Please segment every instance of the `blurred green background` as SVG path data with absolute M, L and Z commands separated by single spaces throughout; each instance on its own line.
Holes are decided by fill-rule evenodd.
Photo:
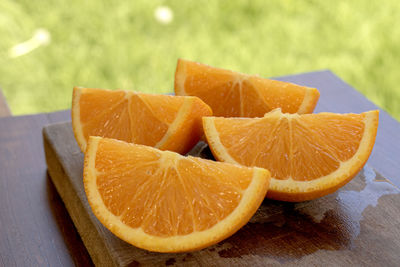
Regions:
M 330 69 L 396 118 L 400 119 L 399 65 L 400 59 L 400 5 L 398 0 L 376 1 L 355 0 L 351 1 L 263 1 L 138 1 L 61 0 L 57 1 L 1 0 L 0 5 L 0 84 L 14 114 L 35 113 L 69 108 L 70 104 L 72 87 L 76 85 L 88 87 L 132 89 L 147 92 L 172 92 L 176 61 L 179 57 L 247 73 L 270 77 L 322 69 Z

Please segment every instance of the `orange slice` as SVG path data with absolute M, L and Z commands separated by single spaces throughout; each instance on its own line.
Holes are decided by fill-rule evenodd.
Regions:
M 209 106 L 196 97 L 186 97 L 146 94 L 120 90 L 116 91 L 75 87 L 73 92 L 72 109 L 72 125 L 76 139 L 82 151 L 85 151 L 87 141 L 90 136 L 99 136 L 113 138 L 125 141 L 152 146 L 164 150 L 171 150 L 180 153 L 186 153 L 196 144 L 203 134 L 201 122 L 202 116 L 210 116 L 212 112 Z
M 175 95 L 190 95 L 199 97 L 213 109 L 214 116 L 233 117 L 261 117 L 266 113 L 276 108 L 281 108 L 284 113 L 312 113 L 316 105 L 319 98 L 319 93 L 317 89 L 280 81 L 261 78 L 255 75 L 248 75 L 223 69 L 216 68 L 198 63 L 179 59 L 178 62 L 175 75 Z
M 214 155 L 218 160 L 250 166 L 256 166 L 268 169 L 272 175 L 271 184 L 267 197 L 278 200 L 291 201 L 301 201 L 313 199 L 333 192 L 351 180 L 360 170 L 366 162 L 372 150 L 377 132 L 379 111 L 371 111 L 359 114 L 344 114 L 326 113 L 301 115 L 295 114 L 283 114 L 279 109 L 266 114 L 263 118 L 227 118 L 203 117 L 203 126 L 207 140 Z
M 162 151 L 151 147 L 98 137 L 90 137 L 85 157 L 84 174 L 84 185 L 88 200 L 95 215 L 110 231 L 120 238 L 133 245 L 147 250 L 161 252 L 179 252 L 197 250 L 216 243 L 230 236 L 247 223 L 263 201 L 269 185 L 270 175 L 267 170 L 259 168 L 251 168 L 192 157 L 185 157 L 170 151 Z

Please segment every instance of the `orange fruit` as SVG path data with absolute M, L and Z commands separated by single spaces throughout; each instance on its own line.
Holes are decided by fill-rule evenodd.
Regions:
M 212 108 L 214 116 L 233 117 L 261 117 L 266 113 L 276 108 L 281 108 L 284 113 L 312 113 L 316 105 L 319 98 L 319 93 L 317 89 L 280 81 L 267 79 L 254 75 L 249 75 L 218 68 L 190 61 L 179 59 L 178 62 L 175 75 L 175 95 L 190 95 L 199 97 Z
M 88 200 L 93 212 L 103 225 L 120 238 L 137 247 L 152 251 L 163 252 L 179 252 L 197 250 L 216 243 L 232 235 L 250 219 L 263 201 L 269 185 L 270 175 L 266 169 L 252 168 L 207 160 L 195 157 L 185 157 L 170 151 L 162 151 L 151 147 L 100 137 L 90 137 L 85 155 L 84 176 L 84 185 Z
M 303 201 L 320 197 L 333 192 L 351 180 L 360 170 L 366 162 L 372 150 L 377 132 L 379 112 L 378 110 L 357 114 L 344 114 L 326 113 L 301 115 L 297 114 L 284 114 L 278 109 L 266 114 L 263 118 L 231 118 L 203 117 L 203 123 L 204 131 L 210 147 L 217 160 L 249 166 L 256 166 L 268 169 L 271 173 L 272 178 L 267 197 L 278 200 L 291 201 Z
M 85 151 L 87 141 L 90 136 L 102 136 L 145 145 L 153 146 L 163 150 L 171 150 L 180 153 L 186 153 L 196 144 L 203 134 L 201 117 L 213 115 L 210 107 L 196 97 L 187 97 L 147 94 L 120 90 L 116 91 L 75 87 L 73 92 L 72 109 L 72 124 L 75 137 L 82 151 Z

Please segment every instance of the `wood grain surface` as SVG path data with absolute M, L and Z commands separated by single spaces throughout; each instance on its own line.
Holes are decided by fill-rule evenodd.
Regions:
M 42 141 L 42 126 L 60 121 L 70 120 L 69 111 L 55 113 L 25 116 L 0 118 L 0 266 L 92 266 L 90 257 L 77 232 L 65 208 L 64 204 L 47 174 Z
M 177 254 L 152 253 L 132 246 L 116 237 L 103 226 L 93 214 L 87 201 L 83 185 L 83 155 L 75 141 L 70 122 L 44 127 L 44 134 L 46 157 L 50 174 L 96 266 L 128 266 L 140 264 L 146 266 L 161 265 L 230 266 L 296 265 L 307 266 L 321 265 L 334 263 L 340 266 L 352 265 L 367 266 L 396 266 L 400 260 L 400 190 L 376 172 L 371 166 L 367 166 L 347 185 L 338 192 L 316 200 L 297 204 L 266 200 L 248 224 L 231 237 L 211 247 L 196 252 Z M 207 151 L 197 151 L 210 158 L 211 154 L 206 146 L 199 146 Z

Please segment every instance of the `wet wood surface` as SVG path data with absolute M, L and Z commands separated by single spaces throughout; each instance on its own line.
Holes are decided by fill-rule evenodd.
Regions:
M 65 204 L 61 200 L 47 174 L 42 139 L 42 126 L 70 119 L 69 111 L 47 114 L 0 118 L 0 266 L 90 266 L 92 262 L 80 236 L 88 247 L 94 262 L 119 266 L 144 264 L 153 265 L 256 265 L 329 265 L 398 266 L 400 251 L 400 209 L 399 195 L 400 179 L 400 124 L 382 110 L 380 114 L 380 124 L 375 147 L 366 167 L 353 181 L 336 193 L 310 202 L 291 204 L 266 200 L 251 221 L 233 236 L 217 245 L 197 252 L 180 254 L 165 254 L 151 253 L 132 247 L 115 237 L 98 222 L 87 208 L 87 201 L 73 187 L 81 183 L 82 155 L 71 137 L 71 130 L 68 123 L 50 126 L 46 131 L 48 159 L 53 181 L 60 180 L 58 188 Z M 315 111 L 350 112 L 363 112 L 377 107 L 329 71 L 322 71 L 284 77 L 280 79 L 318 88 L 322 95 Z M 59 178 L 67 176 L 67 181 Z

